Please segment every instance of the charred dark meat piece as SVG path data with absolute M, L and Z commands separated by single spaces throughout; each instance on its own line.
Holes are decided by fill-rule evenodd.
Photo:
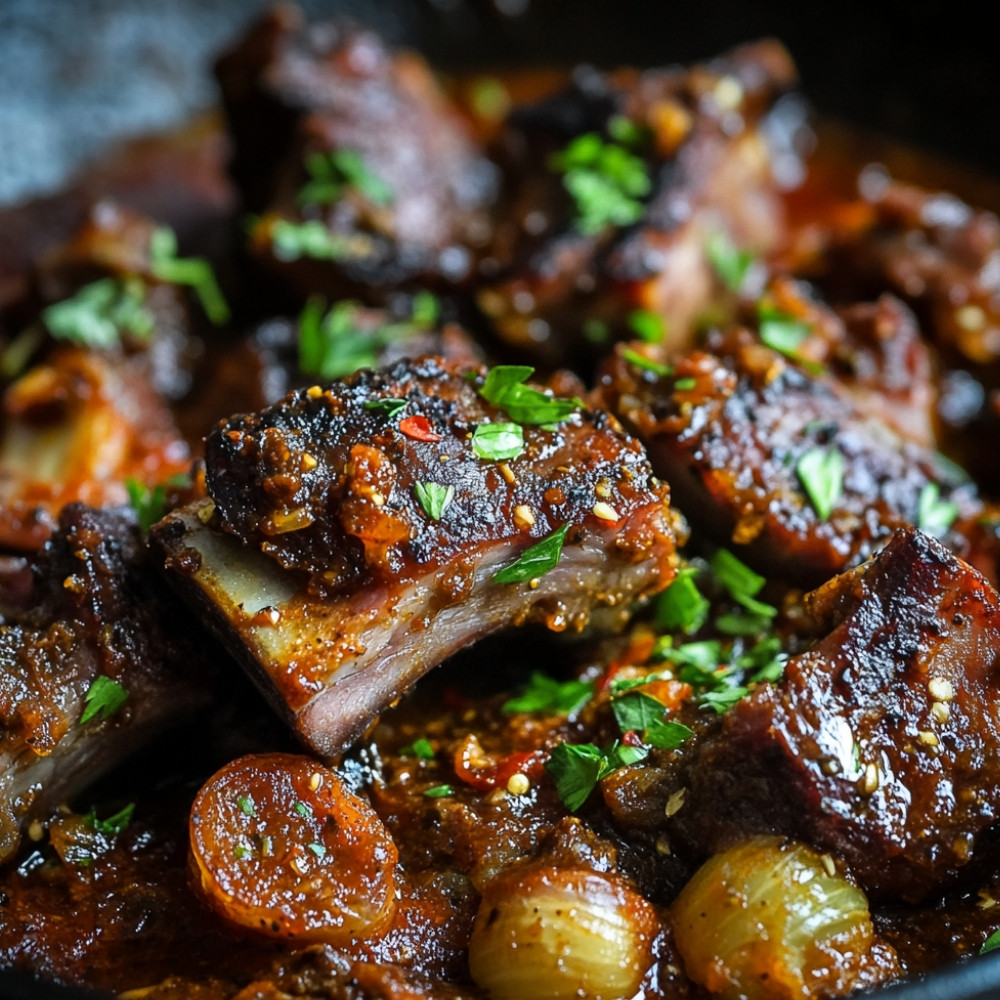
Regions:
M 909 528 L 900 532 L 867 566 L 832 581 L 809 597 L 814 612 L 831 623 L 832 631 L 807 652 L 790 660 L 780 683 L 760 686 L 723 717 L 717 734 L 703 742 L 688 763 L 688 792 L 676 821 L 687 839 L 709 850 L 753 832 L 786 832 L 843 855 L 862 884 L 874 894 L 914 901 L 948 885 L 973 856 L 979 836 L 1000 813 L 1000 781 L 996 772 L 1000 729 L 996 684 L 1000 641 L 1000 602 L 989 583 L 929 536 Z
M 492 372 L 428 358 L 293 393 L 279 405 L 220 424 L 207 443 L 207 485 L 214 504 L 171 516 L 154 531 L 177 580 L 221 618 L 223 632 L 263 678 L 306 743 L 327 757 L 338 752 L 421 675 L 457 649 L 503 626 L 541 619 L 554 629 L 582 628 L 594 608 L 606 606 L 618 617 L 631 599 L 663 588 L 673 575 L 676 524 L 665 487 L 652 478 L 643 450 L 606 414 L 575 410 L 574 405 L 523 387 L 545 402 L 527 425 L 483 398 L 503 370 Z M 493 579 L 523 557 L 530 565 Z
M 834 380 L 810 373 L 759 342 L 748 330 L 738 330 L 717 345 L 719 353 L 694 352 L 680 359 L 670 373 L 621 350 L 606 368 L 595 398 L 617 415 L 646 444 L 656 473 L 671 484 L 673 500 L 680 510 L 747 561 L 790 581 L 815 586 L 873 554 L 898 527 L 917 523 L 946 537 L 956 516 L 975 517 L 983 510 L 972 485 L 932 450 L 909 441 L 857 407 Z M 965 540 L 955 538 L 955 548 L 965 548 Z
M 494 196 L 495 170 L 472 142 L 469 129 L 418 55 L 390 53 L 374 33 L 341 22 L 304 26 L 289 7 L 268 14 L 236 48 L 219 60 L 217 72 L 237 148 L 232 169 L 250 208 L 268 210 L 252 231 L 251 249 L 300 291 L 320 291 L 337 296 L 355 293 L 377 298 L 391 284 L 412 280 L 455 282 L 467 277 L 473 263 L 472 247 L 483 245 L 489 234 L 488 210 Z
M 726 300 L 726 289 L 709 260 L 713 245 L 765 255 L 776 248 L 784 235 L 784 214 L 775 173 L 795 156 L 763 122 L 779 96 L 795 83 L 795 71 L 786 52 L 774 42 L 747 46 L 701 67 L 603 75 L 591 71 L 579 73 L 571 90 L 514 113 L 498 144 L 497 157 L 505 171 L 505 188 L 490 259 L 484 261 L 478 303 L 507 344 L 552 366 L 574 362 L 595 344 L 625 333 L 624 322 L 631 310 L 642 308 L 658 316 L 672 345 L 685 345 L 697 320 L 710 304 Z
M 49 811 L 175 718 L 207 702 L 204 659 L 176 623 L 180 607 L 145 561 L 144 548 L 134 512 L 129 508 L 90 509 L 75 503 L 64 509 L 57 532 L 36 559 L 30 588 L 3 595 L 0 631 L 0 860 L 14 853 L 30 821 L 44 822 Z

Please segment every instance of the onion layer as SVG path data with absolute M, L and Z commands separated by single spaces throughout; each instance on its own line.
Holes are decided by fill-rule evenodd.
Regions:
M 872 944 L 873 930 L 865 894 L 836 870 L 832 860 L 802 845 L 772 837 L 759 837 L 715 856 L 702 866 L 679 895 L 672 908 L 676 944 L 690 978 L 726 1000 L 785 1000 L 839 995 L 851 991 Z
M 495 1000 L 617 1000 L 635 995 L 651 962 L 652 941 L 660 925 L 654 907 L 618 876 L 586 870 L 547 868 L 501 876 L 487 886 L 474 925 L 468 953 L 473 980 Z

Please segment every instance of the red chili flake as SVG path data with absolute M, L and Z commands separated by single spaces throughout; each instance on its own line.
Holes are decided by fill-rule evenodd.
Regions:
M 539 778 L 549 753 L 541 750 L 519 751 L 500 757 L 484 754 L 476 738 L 470 733 L 454 754 L 453 761 L 457 777 L 467 785 L 479 791 L 485 791 L 498 787 L 505 787 L 511 776 L 520 772 L 530 778 Z
M 634 730 L 627 730 L 622 737 L 622 743 L 627 746 L 636 747 L 640 747 L 644 745 L 640 734 Z
M 425 416 L 417 414 L 404 418 L 398 425 L 401 432 L 414 439 L 427 442 L 436 442 L 441 440 L 441 436 L 434 431 L 430 422 Z

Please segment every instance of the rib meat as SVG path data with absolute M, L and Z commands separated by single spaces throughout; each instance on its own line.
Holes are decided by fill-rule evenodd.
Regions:
M 31 584 L 10 588 L 1 601 L 0 630 L 0 861 L 15 852 L 23 830 L 32 820 L 45 821 L 49 811 L 171 721 L 207 702 L 206 665 L 193 640 L 177 629 L 178 605 L 147 564 L 135 514 L 130 508 L 91 509 L 72 503 L 63 511 L 56 534 L 46 544 L 32 567 Z M 86 695 L 97 677 L 109 678 L 128 691 L 126 703 L 105 720 L 99 715 L 82 723 Z
M 929 536 L 909 528 L 898 533 L 870 564 L 831 582 L 808 598 L 814 612 L 831 623 L 832 630 L 809 651 L 790 660 L 780 683 L 761 685 L 724 715 L 717 732 L 698 747 L 688 763 L 688 793 L 676 822 L 687 840 L 707 851 L 756 831 L 793 834 L 842 855 L 868 891 L 913 902 L 949 885 L 976 852 L 978 838 L 1000 813 L 1000 717 L 997 668 L 1000 655 L 1000 601 L 986 580 Z
M 524 426 L 524 452 L 503 462 L 477 457 L 471 437 L 479 426 L 510 422 L 505 412 L 481 397 L 485 370 L 429 357 L 378 371 L 363 370 L 345 381 L 298 391 L 260 414 L 233 417 L 208 438 L 206 483 L 213 502 L 173 514 L 153 530 L 175 581 L 199 601 L 279 704 L 306 743 L 322 755 L 333 756 L 361 734 L 376 715 L 432 667 L 459 648 L 504 626 L 540 619 L 553 629 L 582 628 L 594 608 L 605 606 L 616 619 L 631 599 L 662 589 L 673 576 L 676 518 L 669 509 L 667 488 L 652 478 L 643 450 L 607 414 L 578 411 L 554 427 Z M 566 526 L 567 535 L 557 567 L 513 583 L 498 583 L 492 578 L 526 551 Z M 437 521 L 419 500 L 417 486 L 428 483 L 450 497 Z M 391 417 L 364 405 L 388 399 L 405 401 L 405 410 Z
M 919 523 L 929 485 L 938 499 L 955 504 L 961 517 L 974 518 L 983 511 L 972 484 L 933 450 L 907 439 L 861 408 L 834 379 L 811 373 L 768 348 L 744 328 L 716 343 L 717 353 L 697 351 L 680 358 L 669 375 L 657 374 L 620 351 L 606 367 L 596 397 L 646 444 L 656 473 L 671 484 L 673 499 L 682 512 L 749 561 L 792 582 L 813 586 L 864 560 L 885 543 L 896 528 Z M 832 508 L 828 516 L 817 511 L 805 488 L 800 463 L 806 454 L 840 456 L 840 470 L 832 474 Z M 955 536 L 954 547 L 964 549 L 966 540 Z M 948 538 L 947 524 L 937 529 Z

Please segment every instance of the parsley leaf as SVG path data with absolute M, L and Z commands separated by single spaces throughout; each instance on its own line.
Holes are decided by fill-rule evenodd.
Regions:
M 522 424 L 541 425 L 556 423 L 565 419 L 583 405 L 579 400 L 559 399 L 524 384 L 526 380 L 535 370 L 529 366 L 498 365 L 489 370 L 479 394 L 486 400 L 504 411 L 515 421 Z
M 428 739 L 424 737 L 419 737 L 406 747 L 401 748 L 400 752 L 401 756 L 408 757 L 414 757 L 421 760 L 432 760 L 435 755 L 432 745 Z
M 243 815 L 253 818 L 257 816 L 255 804 L 251 796 L 245 795 L 239 795 L 237 798 L 237 805 Z
M 128 692 L 120 683 L 105 675 L 99 675 L 94 679 L 84 697 L 85 706 L 80 718 L 80 723 L 85 724 L 95 717 L 105 721 L 121 708 L 128 698 Z
M 1000 948 L 1000 930 L 997 930 L 990 935 L 983 943 L 979 951 L 979 954 L 985 954 Z
M 322 260 L 338 260 L 351 256 L 353 248 L 350 239 L 329 229 L 320 220 L 309 220 L 298 224 L 286 219 L 277 219 L 270 225 L 269 234 L 274 255 L 280 260 L 288 262 L 297 260 L 303 257 Z
M 946 534 L 951 527 L 958 515 L 958 505 L 952 501 L 945 501 L 940 499 L 940 489 L 936 483 L 928 482 L 924 486 L 920 494 L 918 502 L 917 527 L 926 533 L 939 538 Z
M 476 456 L 483 459 L 500 461 L 513 459 L 519 456 L 524 448 L 523 430 L 518 423 L 488 423 L 478 425 L 472 437 L 471 444 Z
M 300 205 L 333 203 L 340 199 L 349 188 L 355 190 L 375 205 L 386 206 L 392 202 L 394 195 L 391 186 L 370 171 L 357 151 L 345 148 L 323 153 L 315 153 L 307 157 L 305 166 L 310 178 L 297 197 Z
M 664 319 L 660 314 L 644 309 L 635 309 L 628 315 L 628 325 L 644 342 L 654 344 L 662 343 L 666 334 L 666 327 Z
M 152 525 L 161 519 L 166 512 L 166 493 L 165 486 L 160 484 L 151 489 L 130 476 L 125 482 L 130 504 L 137 513 L 139 525 L 143 535 L 147 535 Z
M 109 349 L 120 344 L 122 330 L 141 340 L 147 340 L 154 328 L 154 318 L 144 305 L 146 293 L 144 284 L 138 279 L 105 278 L 82 287 L 71 297 L 48 307 L 41 312 L 42 320 L 53 337 L 90 348 Z
M 408 404 L 407 400 L 399 398 L 385 398 L 376 400 L 369 400 L 364 403 L 364 409 L 378 414 L 390 419 L 404 410 Z
M 718 549 L 709 560 L 710 570 L 732 598 L 754 615 L 767 619 L 773 618 L 777 613 L 777 609 L 772 606 L 756 600 L 755 596 L 765 584 L 765 578 L 756 573 L 726 549 Z
M 109 837 L 115 837 L 121 834 L 129 825 L 135 809 L 135 803 L 129 803 L 118 812 L 102 820 L 97 817 L 96 810 L 92 809 L 83 816 L 83 821 L 96 832 Z
M 734 293 L 739 293 L 754 262 L 754 257 L 751 252 L 737 248 L 728 235 L 720 230 L 710 235 L 705 244 L 705 252 L 710 264 L 727 289 Z
M 174 284 L 189 286 L 193 289 L 206 315 L 213 324 L 222 325 L 230 319 L 230 312 L 210 264 L 202 258 L 177 259 L 177 241 L 173 230 L 164 225 L 154 230 L 149 243 L 150 265 L 151 272 L 158 280 Z
M 643 370 L 649 371 L 660 377 L 667 377 L 673 374 L 673 368 L 649 358 L 642 354 L 630 348 L 622 348 L 622 357 L 628 362 Z
M 424 790 L 423 795 L 429 798 L 441 798 L 453 795 L 453 787 L 449 784 L 441 784 Z
M 432 520 L 439 521 L 447 507 L 455 496 L 455 487 L 451 485 L 446 486 L 433 482 L 417 482 L 414 486 L 414 491 L 423 510 Z
M 562 151 L 550 157 L 549 166 L 554 171 L 563 174 L 563 185 L 574 200 L 576 211 L 576 225 L 584 235 L 595 235 L 607 226 L 627 226 L 639 220 L 643 212 L 642 198 L 649 194 L 652 186 L 643 160 L 619 145 L 605 142 L 594 132 L 578 136 Z
M 600 780 L 617 769 L 643 760 L 648 754 L 646 747 L 631 747 L 616 742 L 603 751 L 593 744 L 576 744 L 562 743 L 555 746 L 544 767 L 553 780 L 561 801 L 573 813 L 582 806 Z
M 631 691 L 624 695 L 612 698 L 612 708 L 617 722 L 622 732 L 635 731 L 640 733 L 645 744 L 663 749 L 676 749 L 693 733 L 688 727 L 676 721 L 668 721 L 663 718 L 665 709 L 664 705 L 655 698 L 642 692 Z M 642 683 L 644 679 L 637 679 Z
M 493 577 L 494 582 L 505 584 L 512 584 L 530 581 L 548 572 L 558 564 L 565 538 L 570 526 L 568 522 L 536 544 L 525 550 L 515 562 L 497 572 Z
M 803 454 L 796 463 L 796 473 L 817 515 L 822 522 L 828 520 L 842 494 L 844 470 L 844 460 L 840 452 L 835 448 L 828 449 L 816 447 Z
M 562 682 L 538 672 L 533 672 L 527 686 L 522 694 L 505 702 L 502 707 L 503 713 L 527 713 L 564 715 L 568 717 L 574 717 L 593 695 L 594 687 L 593 682 L 576 679 Z
M 682 567 L 659 598 L 656 607 L 655 622 L 658 627 L 668 631 L 679 630 L 689 634 L 698 630 L 706 621 L 710 608 L 710 603 L 699 591 L 695 582 L 698 571 L 693 567 Z

